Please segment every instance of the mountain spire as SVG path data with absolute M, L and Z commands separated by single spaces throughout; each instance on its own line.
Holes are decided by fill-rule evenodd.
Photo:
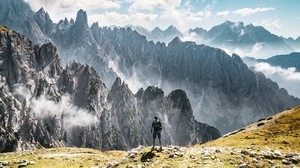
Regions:
M 86 12 L 81 9 L 77 12 L 77 16 L 76 19 L 75 24 L 80 25 L 87 27 L 88 27 L 88 21 Z

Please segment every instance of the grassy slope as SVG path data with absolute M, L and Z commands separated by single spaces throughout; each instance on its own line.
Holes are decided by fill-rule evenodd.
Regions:
M 247 162 L 249 166 L 256 167 L 258 163 L 263 165 L 265 167 L 271 167 L 266 159 L 255 163 L 253 156 L 245 155 L 241 155 L 241 151 L 245 149 L 250 149 L 258 153 L 269 149 L 268 148 L 281 151 L 283 153 L 300 153 L 300 107 L 297 107 L 283 112 L 267 118 L 251 125 L 247 127 L 243 130 L 231 135 L 203 144 L 180 149 L 185 154 L 182 156 L 176 156 L 170 159 L 170 155 L 164 152 L 150 152 L 150 147 L 144 147 L 138 155 L 132 159 L 124 159 L 126 152 L 124 151 L 114 151 L 102 152 L 98 150 L 83 148 L 68 148 L 46 149 L 42 149 L 31 151 L 8 153 L 4 153 L 0 154 L 0 161 L 6 160 L 11 161 L 10 167 L 17 167 L 19 164 L 13 164 L 14 161 L 19 160 L 25 160 L 34 161 L 36 165 L 31 165 L 27 167 L 91 167 L 96 166 L 100 167 L 108 163 L 114 163 L 116 160 L 119 164 L 119 167 L 125 167 L 129 165 L 136 167 L 138 165 L 142 165 L 146 167 L 237 167 L 242 163 Z M 143 154 L 152 154 L 150 162 L 142 162 L 141 158 Z M 281 159 L 273 160 L 275 165 L 282 165 Z M 216 149 L 220 150 L 222 152 L 216 152 Z M 192 154 L 195 158 L 190 158 Z M 300 166 L 299 162 L 296 166 Z
M 286 152 L 291 151 L 296 152 L 300 152 L 300 107 L 293 108 L 266 118 L 244 128 L 246 129 L 235 134 L 224 137 L 218 139 L 199 146 L 198 147 L 212 146 L 227 147 L 231 147 L 246 148 L 250 146 L 254 146 L 262 148 L 272 148 L 279 149 Z

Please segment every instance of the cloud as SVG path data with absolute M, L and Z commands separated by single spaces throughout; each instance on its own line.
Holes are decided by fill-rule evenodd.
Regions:
M 120 8 L 120 4 L 110 0 L 86 0 L 82 1 L 78 0 L 27 0 L 27 3 L 29 3 L 33 10 L 37 10 L 41 7 L 45 7 L 44 8 L 49 10 L 54 9 L 69 9 L 67 10 L 74 9 L 86 9 L 84 10 L 91 9 L 99 8 L 104 9 L 118 9 Z
M 257 63 L 253 66 L 255 70 L 263 73 L 269 78 L 276 82 L 280 87 L 284 88 L 291 94 L 300 98 L 300 72 L 297 72 L 295 67 L 291 67 L 286 69 L 278 66 L 271 66 L 270 64 L 266 63 Z
M 230 11 L 227 10 L 227 11 L 218 12 L 217 15 L 217 16 L 221 16 L 226 17 L 229 15 Z
M 61 101 L 57 103 L 53 101 L 48 99 L 45 95 L 41 96 L 37 99 L 33 99 L 32 102 L 30 106 L 32 111 L 33 111 L 37 118 L 59 117 L 63 116 L 63 120 L 64 126 L 65 127 L 69 129 L 76 126 L 88 126 L 97 123 L 97 117 L 93 115 L 86 110 L 73 105 L 70 100 L 69 96 L 65 95 L 61 97 Z
M 185 9 L 167 8 L 159 17 L 160 21 L 163 22 L 169 22 L 169 24 L 177 25 L 175 26 L 182 32 L 189 29 L 190 23 L 198 23 L 203 21 L 206 20 L 212 16 L 211 11 L 207 9 L 198 12 L 194 12 L 190 9 Z
M 281 28 L 282 25 L 281 25 L 279 20 L 273 20 L 275 21 L 267 20 L 263 20 L 261 23 L 262 26 L 265 27 L 269 29 L 273 29 L 277 30 Z
M 232 54 L 233 53 L 237 54 L 241 56 L 253 56 L 257 54 L 261 51 L 262 51 L 263 47 L 263 43 L 258 43 L 254 44 L 252 48 L 248 49 L 235 48 L 232 52 L 232 50 L 228 50 L 228 48 L 226 51 Z
M 190 27 L 191 23 L 195 25 L 206 20 L 212 16 L 211 10 L 216 6 L 217 0 L 202 1 L 182 0 L 127 0 L 123 1 L 119 0 L 87 0 L 83 1 L 77 0 L 27 0 L 33 10 L 36 11 L 43 6 L 50 15 L 54 22 L 57 22 L 62 19 L 67 18 L 75 18 L 77 10 L 82 9 L 86 11 L 88 15 L 89 23 L 98 22 L 103 26 L 117 25 L 118 26 L 125 26 L 129 24 L 142 26 L 150 30 L 156 26 L 167 27 L 170 25 L 174 25 L 181 31 L 187 31 Z M 193 3 L 201 3 L 203 9 L 196 8 Z
M 278 75 L 287 80 L 295 80 L 300 81 L 300 73 L 296 71 L 296 68 L 294 67 L 292 67 L 285 69 L 278 66 L 271 66 L 270 64 L 266 63 L 257 63 L 255 66 L 255 70 L 260 71 L 264 73 L 269 76 L 270 75 L 278 74 Z
M 114 11 L 113 12 L 109 12 L 102 14 L 97 15 L 93 15 L 89 17 L 89 22 L 91 23 L 96 22 L 100 22 L 101 25 L 112 25 L 121 26 L 128 25 L 129 23 L 133 25 L 137 25 L 145 27 L 149 27 L 154 23 L 158 16 L 159 15 L 154 14 L 150 14 L 140 13 L 140 12 L 129 15 L 127 14 L 120 14 Z
M 17 99 L 22 101 L 26 100 L 26 104 L 28 108 L 32 111 L 37 119 L 41 119 L 51 117 L 59 117 L 63 116 L 64 127 L 68 129 L 70 129 L 75 126 L 87 126 L 92 125 L 98 122 L 98 118 L 97 117 L 86 110 L 73 105 L 71 102 L 70 96 L 68 95 L 63 95 L 60 102 L 55 102 L 51 100 L 48 99 L 47 96 L 43 95 L 38 98 L 35 98 L 25 86 L 21 85 L 14 85 L 13 93 L 13 95 L 19 98 Z
M 244 8 L 233 11 L 232 13 L 243 16 L 246 16 L 251 15 L 257 13 L 271 11 L 276 9 L 272 7 L 268 8 Z
M 121 2 L 120 2 L 109 0 L 61 0 L 26 0 L 28 4 L 29 4 L 33 11 L 37 11 L 38 10 L 42 7 L 50 14 L 52 20 L 53 19 L 57 23 L 60 19 L 64 19 L 65 17 L 69 18 L 76 17 L 76 13 L 80 8 L 86 11 L 101 10 L 99 9 L 106 10 L 116 10 L 121 8 Z
M 133 2 L 128 9 L 129 12 L 134 12 L 146 10 L 151 11 L 155 9 L 166 8 L 168 4 L 167 5 L 167 1 L 161 0 L 154 0 L 148 1 L 142 0 L 138 0 L 134 2 Z

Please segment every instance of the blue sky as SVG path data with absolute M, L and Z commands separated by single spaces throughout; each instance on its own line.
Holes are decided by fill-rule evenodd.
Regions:
M 42 6 L 48 11 L 53 21 L 57 22 L 65 17 L 70 18 L 75 18 L 78 10 L 81 9 L 87 11 L 90 23 L 98 21 L 100 26 L 104 26 L 117 25 L 117 26 L 136 25 L 142 26 L 148 29 L 152 29 L 157 26 L 163 29 L 167 28 L 171 24 L 175 26 L 182 31 L 186 31 L 190 28 L 201 27 L 209 30 L 213 26 L 220 24 L 228 20 L 236 22 L 240 21 L 245 23 L 263 26 L 271 32 L 278 35 L 296 38 L 300 36 L 300 0 L 26 0 L 35 12 Z

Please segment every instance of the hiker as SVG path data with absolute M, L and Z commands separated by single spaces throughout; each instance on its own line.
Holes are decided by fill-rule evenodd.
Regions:
M 156 136 L 158 137 L 160 146 L 160 149 L 162 149 L 161 142 L 161 134 L 162 126 L 160 121 L 159 121 L 157 116 L 154 117 L 155 120 L 153 121 L 151 129 L 151 134 L 153 131 L 153 145 L 152 149 L 154 149 Z

